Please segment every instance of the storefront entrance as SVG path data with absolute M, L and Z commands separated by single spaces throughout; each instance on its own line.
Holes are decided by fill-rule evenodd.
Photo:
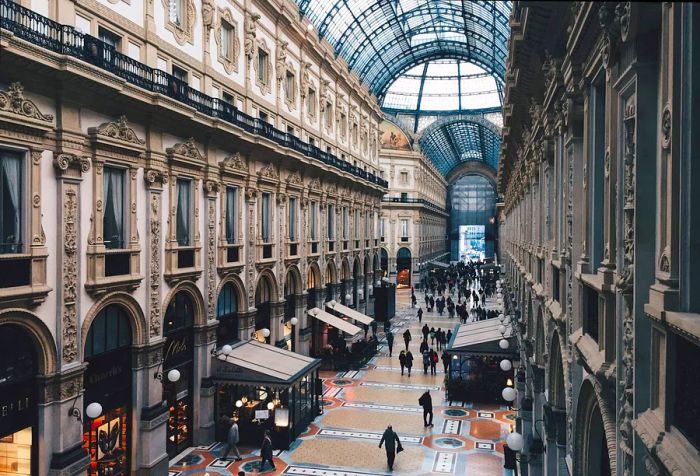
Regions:
M 411 253 L 409 249 L 405 247 L 403 247 L 398 250 L 396 259 L 397 279 L 397 288 L 409 287 L 412 285 L 411 280 Z
M 164 327 L 164 335 L 166 342 L 163 351 L 163 386 L 163 397 L 169 409 L 169 417 L 167 427 L 166 451 L 171 459 L 192 444 L 192 391 L 194 353 L 193 352 L 193 318 L 195 310 L 189 293 L 180 290 L 170 302 L 165 316 Z M 170 382 L 166 375 L 173 370 L 177 370 L 180 374 L 180 378 L 175 382 Z
M 131 354 L 132 332 L 129 316 L 121 306 L 113 304 L 103 308 L 93 321 L 87 336 L 85 347 L 85 360 L 88 365 L 84 377 L 85 390 L 83 415 L 87 415 L 86 409 L 89 404 L 95 402 L 102 406 L 102 414 L 93 420 L 86 417 L 83 420 L 84 430 L 83 441 L 91 460 L 87 474 L 91 476 L 118 476 L 130 474 L 131 406 L 132 373 L 131 366 Z
M 271 301 L 273 297 L 273 287 L 268 276 L 262 276 L 257 286 L 255 298 L 255 306 L 257 310 L 255 317 L 255 339 L 261 342 L 270 343 L 271 327 Z
M 26 331 L 16 325 L 2 325 L 0 329 L 0 475 L 28 475 L 37 473 L 37 411 L 36 407 L 37 397 L 36 384 L 37 362 L 34 344 Z

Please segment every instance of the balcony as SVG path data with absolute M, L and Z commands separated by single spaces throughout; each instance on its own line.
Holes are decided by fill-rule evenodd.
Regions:
M 447 213 L 446 209 L 435 204 L 429 201 L 424 199 L 403 197 L 383 197 L 381 202 L 390 203 L 417 204 L 421 204 L 433 210 L 443 213 Z
M 111 73 L 129 83 L 155 94 L 161 94 L 193 108 L 201 114 L 224 121 L 250 133 L 270 140 L 282 146 L 296 151 L 306 156 L 383 188 L 389 187 L 387 181 L 314 146 L 276 128 L 264 121 L 246 114 L 227 102 L 207 95 L 190 87 L 184 82 L 161 70 L 150 67 L 116 51 L 114 47 L 92 36 L 78 31 L 73 27 L 55 22 L 10 0 L 0 0 L 0 28 L 12 33 L 17 37 L 51 51 L 78 59 Z

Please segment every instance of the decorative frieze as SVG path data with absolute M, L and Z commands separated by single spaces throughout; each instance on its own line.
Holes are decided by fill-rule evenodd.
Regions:
M 47 123 L 53 123 L 54 116 L 50 114 L 46 114 L 42 113 L 34 102 L 24 97 L 24 87 L 18 82 L 14 82 L 9 85 L 8 91 L 0 91 L 0 112 L 4 112 L 27 119 Z
M 63 252 L 62 274 L 63 278 L 62 309 L 62 358 L 64 363 L 70 363 L 76 360 L 78 351 L 77 338 L 77 316 L 78 262 L 78 207 L 79 203 L 78 194 L 78 186 L 74 184 L 66 184 L 63 199 Z

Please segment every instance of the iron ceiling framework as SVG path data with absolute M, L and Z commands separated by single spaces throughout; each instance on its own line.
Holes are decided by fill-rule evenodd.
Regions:
M 441 120 L 426 128 L 419 140 L 420 148 L 434 163 L 440 172 L 446 176 L 455 167 L 466 161 L 480 161 L 492 168 L 495 175 L 497 169 L 500 150 L 501 134 L 499 128 L 482 117 L 468 116 L 458 116 Z

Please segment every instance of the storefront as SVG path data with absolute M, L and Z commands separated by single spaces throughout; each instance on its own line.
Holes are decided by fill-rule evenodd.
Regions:
M 498 318 L 458 325 L 448 346 L 447 350 L 452 356 L 447 387 L 448 399 L 452 401 L 489 402 L 502 401 L 502 391 L 505 386 L 513 386 L 514 378 L 513 368 L 519 357 L 516 347 L 517 342 L 510 325 L 503 325 Z M 501 364 L 505 360 L 509 362 L 505 371 Z
M 184 450 L 192 444 L 192 386 L 194 366 L 193 335 L 193 325 L 194 307 L 189 293 L 182 291 L 175 295 L 169 305 L 165 316 L 164 327 L 164 336 L 166 340 L 163 352 L 163 383 L 163 397 L 169 409 L 169 417 L 167 425 L 167 438 L 166 448 L 168 455 L 172 458 Z M 166 376 L 173 370 L 177 370 L 179 377 L 175 382 L 171 382 Z
M 83 421 L 84 429 L 83 442 L 91 460 L 87 473 L 91 476 L 117 476 L 130 474 L 130 445 L 132 430 L 130 417 L 132 409 L 131 395 L 132 385 L 131 354 L 132 332 L 129 316 L 122 307 L 114 304 L 106 307 L 95 317 L 87 336 L 85 347 L 85 359 L 87 366 L 84 377 L 85 392 L 84 397 Z M 102 408 L 102 413 L 94 419 L 87 418 L 87 407 L 92 403 L 98 403 Z
M 230 352 L 218 355 L 214 363 L 214 380 L 217 386 L 216 399 L 216 416 L 237 417 L 240 433 L 240 445 L 257 447 L 261 444 L 265 430 L 271 430 L 274 448 L 279 449 L 288 449 L 290 444 L 306 429 L 311 421 L 319 414 L 321 393 L 318 371 L 321 361 L 252 340 L 234 345 Z M 225 441 L 227 426 L 220 417 L 217 429 L 217 440 Z
M 37 362 L 35 351 L 35 346 L 27 332 L 15 325 L 2 325 L 0 329 L 0 475 L 24 475 L 37 474 L 38 463 L 37 458 L 37 395 L 36 384 Z
M 256 310 L 255 319 L 255 339 L 261 342 L 270 343 L 271 327 L 271 302 L 275 294 L 273 284 L 270 277 L 266 276 L 262 276 L 256 289 L 255 300 L 255 306 Z

